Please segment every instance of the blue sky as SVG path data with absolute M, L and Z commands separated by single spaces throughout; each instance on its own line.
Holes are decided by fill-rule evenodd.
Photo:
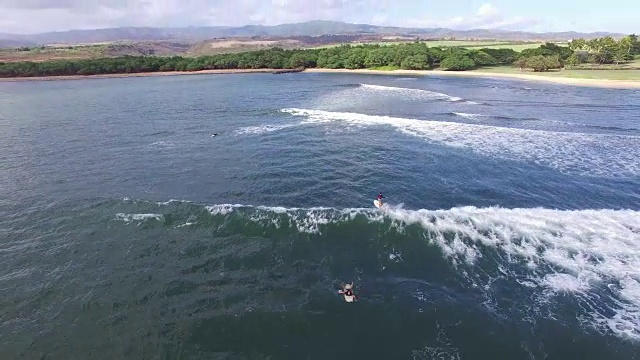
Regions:
M 492 26 L 538 31 L 561 31 L 572 30 L 588 32 L 595 31 L 640 32 L 640 1 L 622 0 L 597 1 L 593 0 L 576 1 L 572 0 L 545 0 L 527 1 L 505 0 L 484 1 L 466 0 L 428 1 L 413 0 L 411 1 L 402 1 L 402 10 L 397 12 L 398 20 L 403 19 L 418 18 L 414 14 L 418 13 L 423 14 L 426 20 L 443 24 L 451 23 L 452 18 L 461 17 L 466 23 L 484 22 L 483 26 Z M 491 10 L 496 16 L 482 15 L 478 12 L 482 8 Z
M 470 0 L 441 0 L 437 1 L 417 0 L 81 0 L 0 0 L 0 33 L 26 33 L 125 26 L 176 26 L 265 24 L 269 25 L 318 19 L 413 27 L 444 27 L 458 29 L 481 28 L 495 28 L 532 31 L 561 31 L 574 30 L 583 32 L 602 31 L 629 33 L 640 33 L 640 0 L 610 0 L 602 3 L 591 0 L 578 1 L 548 0 L 525 1 L 505 0 L 482 1 Z

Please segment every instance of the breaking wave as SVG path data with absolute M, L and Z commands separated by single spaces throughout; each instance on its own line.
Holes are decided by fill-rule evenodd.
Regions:
M 628 135 L 564 132 L 544 130 L 511 128 L 478 124 L 421 120 L 417 119 L 369 115 L 350 112 L 338 112 L 292 108 L 284 108 L 281 112 L 306 118 L 305 123 L 323 123 L 332 122 L 349 125 L 378 125 L 391 126 L 405 133 L 419 137 L 425 140 L 454 147 L 467 148 L 482 155 L 528 162 L 551 167 L 570 174 L 610 177 L 634 177 L 640 175 L 640 137 Z
M 378 254 L 362 253 L 381 258 L 383 268 L 390 268 L 399 263 L 417 269 L 434 264 L 432 260 L 415 257 L 419 252 L 405 250 L 412 243 L 436 250 L 449 269 L 447 277 L 456 278 L 460 289 L 475 289 L 488 299 L 486 305 L 489 310 L 504 314 L 514 310 L 504 298 L 519 297 L 511 300 L 525 304 L 523 317 L 562 317 L 559 302 L 567 301 L 566 295 L 584 311 L 578 319 L 583 327 L 640 340 L 640 277 L 637 271 L 640 265 L 640 212 L 628 210 L 582 210 L 564 211 L 542 208 L 520 209 L 462 207 L 445 210 L 410 210 L 392 206 L 384 211 L 360 208 L 335 209 L 330 207 L 294 208 L 224 204 L 205 206 L 192 203 L 171 201 L 166 203 L 145 204 L 140 214 L 115 215 L 115 221 L 126 221 L 125 226 L 135 222 L 151 226 L 159 225 L 179 229 L 187 226 L 192 231 L 204 227 L 215 236 L 258 236 L 270 238 L 311 239 L 333 243 L 337 235 L 342 245 L 346 241 L 360 241 L 360 246 L 368 242 Z M 420 301 L 426 301 L 423 293 L 413 291 L 412 296 Z M 447 282 L 441 275 L 432 281 Z M 505 286 L 513 289 L 503 294 Z
M 463 101 L 462 98 L 442 93 L 427 90 L 410 88 L 396 87 L 376 85 L 366 84 L 360 84 L 361 88 L 367 91 L 378 92 L 392 92 L 401 96 L 406 99 L 419 100 L 443 100 L 453 102 Z
M 471 120 L 480 120 L 481 118 L 488 117 L 488 115 L 476 114 L 472 113 L 454 112 L 451 113 L 457 116 Z

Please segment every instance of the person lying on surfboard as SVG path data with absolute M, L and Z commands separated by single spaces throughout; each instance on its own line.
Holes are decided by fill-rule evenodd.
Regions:
M 354 302 L 357 298 L 357 297 L 353 292 L 352 287 L 353 289 L 353 283 L 349 284 L 345 284 L 342 289 L 338 291 L 338 293 L 343 294 L 346 302 Z

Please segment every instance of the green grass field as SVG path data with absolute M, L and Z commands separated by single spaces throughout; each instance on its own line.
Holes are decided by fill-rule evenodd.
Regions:
M 5 49 L 0 49 L 0 61 L 40 61 L 58 59 L 91 58 L 96 58 L 105 56 L 107 52 L 107 45 L 79 45 L 75 46 L 57 46 L 35 47 L 30 47 L 29 50 Z
M 544 44 L 542 43 L 535 43 L 517 44 L 513 44 L 506 43 L 502 44 L 499 44 L 483 46 L 469 46 L 467 47 L 471 49 L 476 48 L 482 48 L 499 49 L 508 48 L 513 50 L 519 52 L 526 49 L 538 48 L 540 46 Z
M 563 77 L 570 78 L 593 79 L 624 80 L 640 80 L 640 70 L 560 70 L 543 72 L 523 71 L 516 67 L 510 66 L 496 66 L 494 67 L 488 67 L 472 70 L 469 72 L 479 72 L 507 74 L 522 74 L 546 77 Z M 368 70 L 387 71 L 391 71 L 400 70 L 400 68 L 395 66 L 372 67 Z
M 509 48 L 514 50 L 519 51 L 530 48 L 536 48 L 543 44 L 543 43 L 534 42 L 530 43 L 524 43 L 492 41 L 427 41 L 426 44 L 430 47 L 452 47 L 456 46 L 470 48 L 493 48 L 491 49 Z
M 548 77 L 565 77 L 570 78 L 593 79 L 624 80 L 640 80 L 640 70 L 563 70 L 542 72 L 522 71 L 519 68 L 510 66 L 498 66 L 494 67 L 486 67 L 470 71 L 477 72 L 499 73 L 510 74 L 521 74 L 534 75 Z
M 43 47 L 32 47 L 20 49 L 0 49 L 0 61 L 38 61 L 57 60 L 90 59 L 129 55 L 136 56 L 153 54 L 158 56 L 183 55 L 192 46 L 186 43 L 155 41 L 146 42 L 142 41 L 140 42 L 124 42 L 102 43 L 83 45 L 51 45 Z
M 490 48 L 495 49 L 506 48 L 510 48 L 516 51 L 520 51 L 531 48 L 536 48 L 543 44 L 539 42 L 523 43 L 519 42 L 499 41 L 475 41 L 453 40 L 439 40 L 437 41 L 422 41 L 430 47 L 454 47 L 454 46 L 470 48 Z M 387 46 L 411 43 L 414 41 L 410 41 L 373 42 L 359 42 L 349 44 L 354 46 L 361 45 L 376 45 Z M 324 45 L 315 48 L 326 48 L 340 46 L 345 44 L 333 44 L 331 45 Z

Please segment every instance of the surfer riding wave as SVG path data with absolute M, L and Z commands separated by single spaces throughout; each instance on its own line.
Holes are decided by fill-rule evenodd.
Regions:
M 374 200 L 374 205 L 375 205 L 380 208 L 381 207 L 383 206 L 383 202 L 382 199 L 385 198 L 382 194 L 382 192 L 379 192 L 375 201 Z

